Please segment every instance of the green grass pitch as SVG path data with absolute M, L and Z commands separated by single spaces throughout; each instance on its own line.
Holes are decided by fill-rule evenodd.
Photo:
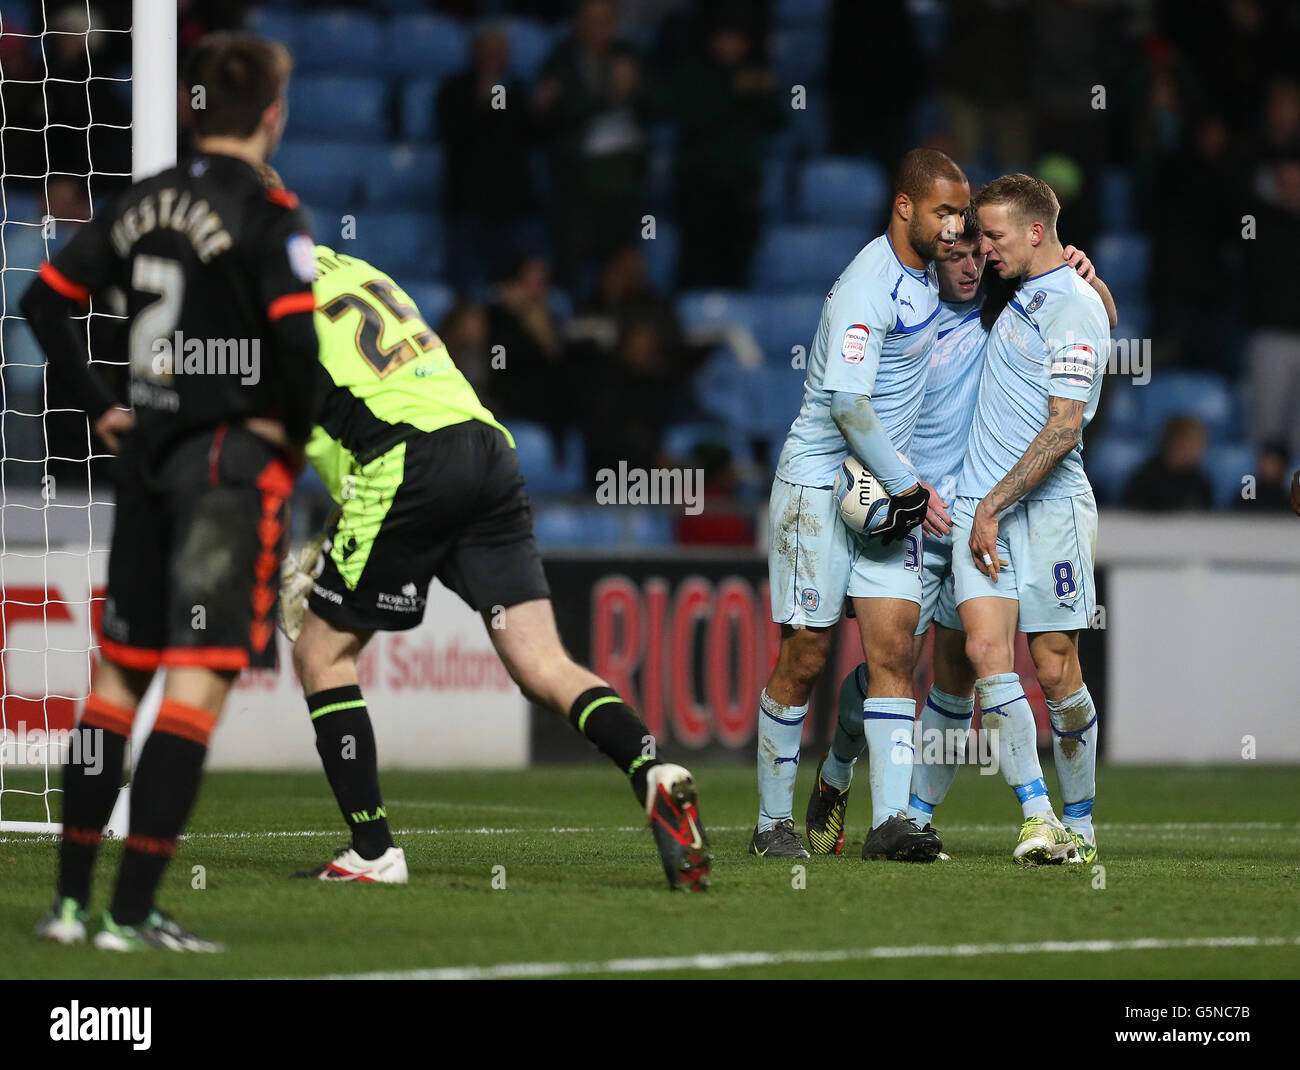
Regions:
M 0 977 L 19 978 L 322 976 L 445 970 L 432 976 L 971 977 L 1243 978 L 1300 976 L 1300 771 L 1244 765 L 1238 769 L 1103 769 L 1099 778 L 1100 871 L 1085 865 L 1021 871 L 1009 860 L 1020 815 L 1001 778 L 963 769 L 939 817 L 951 861 L 926 866 L 862 862 L 859 851 L 870 809 L 863 777 L 851 801 L 845 855 L 808 860 L 802 882 L 788 861 L 754 859 L 745 853 L 756 804 L 753 770 L 747 765 L 697 766 L 702 814 L 716 851 L 713 888 L 704 895 L 669 894 L 648 832 L 624 783 L 607 766 L 547 767 L 518 772 L 386 773 L 385 799 L 412 873 L 405 887 L 335 885 L 286 879 L 293 870 L 321 862 L 345 839 L 322 775 L 217 772 L 208 776 L 190 831 L 168 875 L 159 903 L 196 931 L 230 946 L 226 954 L 111 956 L 88 947 L 50 947 L 29 935 L 50 899 L 56 845 L 52 839 L 0 833 Z M 101 860 L 94 907 L 103 907 L 119 848 L 110 843 Z M 813 768 L 806 762 L 795 804 L 801 817 Z M 195 889 L 194 866 L 202 866 L 205 888 Z

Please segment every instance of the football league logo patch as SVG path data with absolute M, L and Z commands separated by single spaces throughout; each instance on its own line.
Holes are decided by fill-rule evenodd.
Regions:
M 286 250 L 291 270 L 301 282 L 312 282 L 316 273 L 316 264 L 314 244 L 310 235 L 302 232 L 291 235 L 286 241 Z
M 854 364 L 861 363 L 865 358 L 866 346 L 869 335 L 869 328 L 862 324 L 853 324 L 844 333 L 841 348 L 842 359 L 847 363 Z
M 1047 296 L 1045 291 L 1040 290 L 1034 293 L 1032 300 L 1026 307 L 1026 313 L 1031 314 L 1041 307 Z

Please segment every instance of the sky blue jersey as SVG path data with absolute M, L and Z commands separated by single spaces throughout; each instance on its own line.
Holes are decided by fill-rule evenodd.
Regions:
M 801 409 L 789 430 L 776 471 L 779 479 L 806 486 L 832 486 L 836 471 L 848 455 L 847 443 L 830 415 L 831 395 L 837 391 L 869 396 L 883 429 L 896 449 L 907 454 L 923 397 L 929 352 L 936 332 L 939 307 L 937 278 L 933 264 L 920 271 L 903 266 L 885 234 L 865 246 L 837 279 L 824 304 L 810 355 Z
M 1108 319 L 1100 296 L 1067 263 L 1056 269 L 1025 279 L 990 332 L 967 456 L 958 485 L 958 496 L 983 498 L 1024 454 L 1047 420 L 1050 395 L 1084 402 L 1083 426 L 1087 426 L 1097 408 L 1110 345 Z M 1036 489 L 1023 496 L 1027 500 L 1058 498 L 1087 493 L 1091 489 L 1083 469 L 1081 444 L 1074 447 Z
M 923 480 L 930 483 L 948 504 L 952 504 L 967 451 L 989 334 L 979 321 L 984 298 L 982 289 L 973 300 L 961 303 L 941 302 L 937 323 L 937 335 L 931 351 L 923 401 L 908 455 Z

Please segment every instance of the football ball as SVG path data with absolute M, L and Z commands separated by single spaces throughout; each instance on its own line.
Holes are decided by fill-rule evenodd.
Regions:
M 833 492 L 845 524 L 856 534 L 873 535 L 887 523 L 890 496 L 872 473 L 855 458 L 851 456 L 844 461 L 836 475 Z M 900 452 L 897 456 L 911 469 L 911 462 Z

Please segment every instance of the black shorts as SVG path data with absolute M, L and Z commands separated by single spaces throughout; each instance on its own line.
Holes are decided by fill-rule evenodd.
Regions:
M 294 478 L 281 455 L 260 438 L 241 428 L 224 426 L 183 439 L 162 458 L 151 457 L 128 441 L 118 461 L 115 521 L 108 566 L 108 584 L 100 628 L 102 653 L 115 664 L 134 669 L 197 666 L 218 670 L 275 667 L 279 570 L 286 543 L 287 504 Z
M 533 531 L 531 508 L 514 450 L 500 430 L 479 421 L 469 421 L 409 438 L 375 460 L 344 475 L 342 508 L 329 529 L 322 568 L 309 597 L 310 610 L 336 628 L 352 631 L 409 629 L 422 622 L 430 580 L 435 576 L 477 612 L 550 596 Z

